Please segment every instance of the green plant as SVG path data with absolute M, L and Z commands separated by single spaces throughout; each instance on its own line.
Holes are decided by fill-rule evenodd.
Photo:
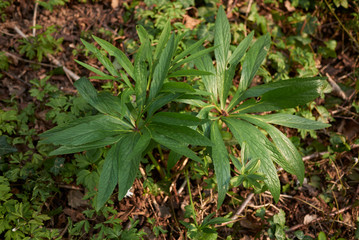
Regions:
M 35 37 L 33 36 L 19 40 L 22 45 L 19 46 L 19 52 L 20 54 L 24 54 L 30 59 L 32 59 L 36 57 L 39 62 L 41 62 L 43 57 L 47 55 L 47 54 L 51 54 L 61 50 L 61 44 L 63 40 L 63 38 L 56 39 L 52 36 L 56 31 L 56 26 L 52 25 L 52 26 L 48 27 L 44 32 L 37 35 Z M 38 29 L 42 29 L 42 26 L 36 24 L 35 28 Z
M 204 87 L 210 96 L 207 104 L 202 105 L 198 115 L 199 118 L 212 120 L 211 122 L 201 126 L 204 132 L 211 138 L 213 145 L 211 152 L 218 185 L 218 208 L 223 201 L 229 185 L 230 175 L 230 165 L 229 156 L 221 132 L 230 132 L 239 145 L 247 143 L 246 155 L 253 160 L 260 160 L 258 171 L 266 176 L 264 181 L 276 201 L 279 199 L 280 185 L 274 162 L 290 173 L 297 175 L 298 179 L 302 182 L 304 177 L 304 165 L 300 155 L 290 140 L 272 124 L 301 129 L 321 129 L 330 125 L 288 114 L 277 113 L 264 115 L 248 113 L 257 113 L 280 110 L 304 104 L 319 96 L 320 90 L 325 84 L 324 78 L 319 77 L 305 78 L 297 78 L 268 83 L 250 88 L 253 78 L 264 60 L 270 45 L 270 39 L 268 34 L 261 37 L 247 50 L 251 44 L 254 33 L 250 33 L 237 47 L 230 55 L 230 41 L 231 37 L 229 24 L 222 6 L 220 7 L 215 24 L 215 35 L 214 44 L 220 46 L 214 50 L 217 66 L 213 66 L 211 56 L 206 56 L 195 62 L 199 70 L 210 72 L 214 75 L 202 76 Z M 235 74 L 239 62 L 242 63 L 241 77 L 238 87 L 232 85 L 232 80 Z M 230 91 L 234 86 L 235 92 Z M 266 136 L 270 136 L 271 142 Z
M 5 20 L 6 14 L 4 12 L 5 9 L 11 5 L 12 1 L 13 0 L 4 0 L 0 2 L 0 17 L 3 23 Z
M 41 6 L 45 8 L 50 11 L 53 11 L 53 8 L 56 6 L 61 5 L 61 6 L 65 5 L 65 2 L 69 1 L 67 0 L 46 0 L 48 1 L 41 0 L 37 0 L 37 3 Z
M 170 157 L 167 164 L 172 167 L 182 155 L 199 162 L 203 160 L 193 151 L 195 146 L 199 146 L 196 151 L 205 154 L 204 149 L 208 150 L 213 161 L 218 190 L 218 208 L 223 202 L 230 183 L 230 158 L 222 136 L 222 132 L 227 132 L 232 143 L 241 145 L 243 151 L 243 142 L 248 145 L 243 152 L 250 160 L 250 164 L 257 163 L 255 169 L 266 178 L 256 178 L 263 181 L 278 202 L 280 191 L 280 183 L 274 163 L 291 173 L 296 175 L 301 183 L 304 177 L 304 165 L 300 155 L 291 141 L 272 124 L 295 128 L 314 130 L 324 128 L 330 125 L 288 114 L 278 113 L 264 115 L 252 114 L 291 108 L 304 104 L 316 98 L 325 84 L 324 78 L 318 77 L 282 80 L 250 88 L 253 78 L 263 62 L 270 47 L 270 38 L 268 34 L 257 39 L 250 48 L 254 33 L 250 33 L 231 53 L 230 49 L 230 27 L 223 8 L 220 6 L 215 25 L 214 47 L 207 49 L 201 47 L 204 39 L 195 43 L 182 52 L 175 52 L 184 34 L 177 36 L 171 35 L 169 22 L 164 28 L 154 50 L 148 34 L 143 27 L 138 26 L 137 30 L 141 43 L 134 60 L 134 66 L 120 50 L 104 40 L 94 37 L 95 41 L 112 56 L 123 69 L 115 68 L 111 60 L 93 45 L 83 40 L 85 47 L 92 52 L 105 67 L 109 74 L 101 71 L 85 63 L 76 61 L 81 65 L 99 75 L 91 78 L 119 81 L 125 86 L 117 97 L 107 92 L 98 93 L 87 78 L 82 78 L 74 83 L 83 98 L 97 110 L 99 114 L 76 120 L 66 125 L 59 126 L 42 134 L 43 143 L 62 145 L 50 155 L 66 154 L 98 148 L 111 145 L 104 162 L 99 180 L 96 210 L 99 210 L 108 200 L 117 184 L 119 192 L 118 198 L 122 199 L 134 181 L 140 160 L 147 154 L 160 173 L 164 177 L 163 171 L 152 154 L 152 149 L 159 145 L 171 150 L 178 157 Z M 187 103 L 199 111 L 196 115 L 186 112 L 182 113 L 161 109 L 172 102 Z M 187 83 L 170 80 L 184 76 L 188 77 L 202 75 L 203 89 L 196 89 Z M 239 86 L 233 86 L 233 79 L 239 62 L 243 62 Z M 181 68 L 194 60 L 198 70 Z M 214 50 L 216 64 L 214 67 L 209 53 Z M 253 175 L 252 168 L 247 168 L 247 172 Z
M 11 197 L 14 195 L 11 193 L 10 184 L 7 178 L 0 176 L 0 237 L 5 240 L 16 239 L 53 239 L 60 233 L 56 230 L 52 230 L 45 228 L 43 228 L 44 222 L 50 219 L 50 217 L 44 214 L 40 214 L 40 209 L 38 205 L 30 204 L 30 202 L 24 199 L 21 202 Z M 19 195 L 16 197 L 21 198 L 21 196 Z
M 217 239 L 218 235 L 214 225 L 224 223 L 230 221 L 230 219 L 223 217 L 218 217 L 212 218 L 216 213 L 212 213 L 205 217 L 201 223 L 199 223 L 197 218 L 198 214 L 196 212 L 194 203 L 192 197 L 190 185 L 190 182 L 187 169 L 185 173 L 186 176 L 188 191 L 189 192 L 190 204 L 185 207 L 185 218 L 193 219 L 193 223 L 189 222 L 181 221 L 179 222 L 186 227 L 188 234 L 189 239 L 196 239 L 203 240 L 208 239 L 212 240 Z
M 135 57 L 134 66 L 127 58 L 123 52 L 104 40 L 94 37 L 95 41 L 110 54 L 114 57 L 124 70 L 118 71 L 107 57 L 91 44 L 83 40 L 84 46 L 93 53 L 106 68 L 111 75 L 102 72 L 84 63 L 77 61 L 78 63 L 99 75 L 92 78 L 121 81 L 125 84 L 125 88 L 118 96 L 114 96 L 107 92 L 98 93 L 87 78 L 82 78 L 74 83 L 83 98 L 99 112 L 99 114 L 76 120 L 66 125 L 57 127 L 42 134 L 43 142 L 62 146 L 50 154 L 52 155 L 73 153 L 112 145 L 105 158 L 99 182 L 96 209 L 99 210 L 105 203 L 111 195 L 118 182 L 119 199 L 123 198 L 134 181 L 140 160 L 146 153 L 150 153 L 153 147 L 160 144 L 172 150 L 178 154 L 184 155 L 199 162 L 202 160 L 187 145 L 213 145 L 208 139 L 188 126 L 196 126 L 204 122 L 190 114 L 173 113 L 165 112 L 155 113 L 161 108 L 175 99 L 191 96 L 197 97 L 202 93 L 184 82 L 167 81 L 166 78 L 173 78 L 185 76 L 210 74 L 204 71 L 190 69 L 178 70 L 181 65 L 195 59 L 212 50 L 206 49 L 184 58 L 201 45 L 204 40 L 198 42 L 176 56 L 174 54 L 179 41 L 184 35 L 176 36 L 170 33 L 170 24 L 168 23 L 163 31 L 155 49 L 152 46 L 146 30 L 139 25 L 137 29 L 141 41 L 141 45 Z M 135 86 L 130 82 L 128 76 L 134 80 Z M 158 166 L 155 160 L 151 158 L 154 164 Z
M 0 70 L 4 70 L 7 71 L 9 66 L 9 62 L 8 58 L 5 54 L 5 53 L 1 51 L 0 54 Z

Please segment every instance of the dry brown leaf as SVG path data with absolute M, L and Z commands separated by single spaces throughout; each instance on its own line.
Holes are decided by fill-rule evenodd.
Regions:
M 184 15 L 184 20 L 186 28 L 188 28 L 192 30 L 199 24 L 200 24 L 201 20 L 193 18 L 187 15 Z
M 306 225 L 318 218 L 318 216 L 314 214 L 314 215 L 307 214 L 304 218 L 303 223 Z
M 288 1 L 285 1 L 284 6 L 285 4 L 286 9 L 290 12 L 291 12 L 295 11 L 295 7 L 292 6 L 290 1 L 286 0 Z

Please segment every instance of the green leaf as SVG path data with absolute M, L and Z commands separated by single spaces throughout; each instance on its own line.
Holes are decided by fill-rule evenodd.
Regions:
M 164 83 L 162 88 L 161 91 L 164 92 L 181 93 L 187 93 L 196 92 L 196 91 L 192 86 L 187 83 L 183 82 L 168 82 Z
M 91 66 L 87 64 L 82 62 L 75 59 L 75 62 L 79 64 L 89 70 L 103 77 L 104 77 L 108 78 L 107 77 L 111 78 L 112 76 L 106 74 L 99 70 L 94 67 Z
M 170 151 L 167 162 L 167 170 L 170 171 L 180 159 L 182 156 L 182 154 L 177 153 L 173 151 Z
M 98 95 L 96 90 L 88 79 L 84 77 L 82 77 L 74 83 L 75 86 L 83 98 L 91 105 L 100 112 L 106 114 L 107 114 L 118 117 L 120 112 L 121 112 L 121 104 L 118 97 L 112 96 L 109 92 L 104 92 L 99 94 Z M 132 126 L 131 125 L 123 121 L 122 125 L 126 126 L 130 128 Z M 123 120 L 118 119 L 121 121 Z
M 188 145 L 189 144 L 197 146 L 210 146 L 213 144 L 212 143 L 209 139 L 202 135 L 198 132 L 188 127 L 184 126 L 178 126 L 170 125 L 162 123 L 161 124 L 155 123 L 151 123 L 150 127 L 156 132 L 163 135 Z
M 165 48 L 162 52 L 158 63 L 154 71 L 153 78 L 150 89 L 149 98 L 151 100 L 156 96 L 161 89 L 164 81 L 166 79 L 169 68 L 171 61 L 172 56 L 174 51 L 173 52 L 174 46 L 174 35 L 172 35 L 169 40 Z
M 214 75 L 213 73 L 199 70 L 193 69 L 187 69 L 183 70 L 179 70 L 171 73 L 168 77 L 180 77 L 197 76 Z
M 174 58 L 173 63 L 176 63 L 183 58 L 192 53 L 196 51 L 203 43 L 206 39 L 207 38 L 203 38 L 201 39 L 195 43 L 190 46 L 179 54 Z
M 265 122 L 269 123 L 288 127 L 293 128 L 309 130 L 316 130 L 326 128 L 331 126 L 331 125 L 301 117 L 295 115 L 280 113 L 273 113 L 275 114 L 261 115 L 256 115 L 256 117 Z
M 260 93 L 263 93 L 260 101 L 255 103 L 253 102 L 249 104 L 245 103 L 239 106 L 235 111 L 237 111 L 240 113 L 245 113 L 260 112 L 271 111 L 295 107 L 304 104 L 317 98 L 320 94 L 320 90 L 324 83 L 321 79 L 312 78 L 310 79 L 306 79 L 302 82 L 298 81 L 298 79 L 293 79 L 275 82 L 277 84 L 267 84 L 259 86 L 254 90 L 250 91 L 251 89 L 248 90 L 249 94 L 245 93 L 244 95 L 252 95 Z
M 7 137 L 5 135 L 1 135 L 3 136 L 0 136 L 0 157 L 7 154 L 12 153 L 17 151 L 18 150 L 7 143 Z
M 107 154 L 104 162 L 100 176 L 98 187 L 98 191 L 96 203 L 96 211 L 99 211 L 105 204 L 112 194 L 118 181 L 119 160 L 118 159 L 120 155 L 120 149 L 124 141 L 121 141 L 114 145 L 113 145 Z
M 213 144 L 211 153 L 212 157 L 217 181 L 218 189 L 218 197 L 217 210 L 221 206 L 228 190 L 230 178 L 230 169 L 229 158 L 228 153 L 222 138 L 218 125 L 218 121 L 213 121 L 211 125 L 211 140 Z
M 143 151 L 146 149 L 151 139 L 150 134 L 146 129 L 141 136 L 141 134 L 137 132 L 128 135 L 128 137 L 124 139 L 119 151 L 120 157 L 119 155 L 118 172 L 118 190 L 119 188 L 118 199 L 121 200 L 125 196 L 127 192 L 133 184 L 139 167 L 140 159 L 141 161 Z
M 241 76 L 240 83 L 238 89 L 241 92 L 246 90 L 250 85 L 254 76 L 255 75 L 266 56 L 270 46 L 271 41 L 270 38 L 269 34 L 266 34 L 258 39 L 254 44 L 249 50 L 247 53 L 243 63 L 243 68 Z
M 151 131 L 152 138 L 157 142 L 178 154 L 183 155 L 198 162 L 202 163 L 202 160 L 191 150 L 187 147 L 187 144 L 185 144 L 163 134 L 155 131 Z
M 250 44 L 253 39 L 254 33 L 254 31 L 252 31 L 246 38 L 242 40 L 235 50 L 231 55 L 228 60 L 229 66 L 230 64 L 229 68 L 235 68 L 242 58 L 247 50 Z
M 44 143 L 51 143 L 55 145 L 78 146 L 107 138 L 113 136 L 120 134 L 129 130 L 130 129 L 122 125 L 123 121 L 117 118 L 106 115 L 98 115 L 91 118 L 90 117 L 84 118 L 64 126 L 56 127 L 40 135 L 40 136 L 44 138 L 42 141 Z
M 145 110 L 149 111 L 147 117 L 150 118 L 155 112 L 155 111 L 159 109 L 165 105 L 176 99 L 183 94 L 180 93 L 165 93 L 159 95 L 153 99 L 152 100 L 147 106 Z
M 185 114 L 174 112 L 159 112 L 153 116 L 152 121 L 156 123 L 162 123 L 171 125 L 188 126 L 197 126 L 206 122 L 206 121 L 189 114 Z
M 89 43 L 86 41 L 82 39 L 81 40 L 82 42 L 89 51 L 91 51 L 102 64 L 113 76 L 119 76 L 118 72 L 117 71 L 110 60 L 99 51 L 94 45 Z
M 157 60 L 161 55 L 166 43 L 168 44 L 167 42 L 170 36 L 171 28 L 170 20 L 169 22 L 168 20 L 160 36 L 159 41 L 157 45 L 155 50 L 154 59 Z
M 104 147 L 118 142 L 123 136 L 124 135 L 118 135 L 116 136 L 112 136 L 101 139 L 101 141 L 97 141 L 91 142 L 77 146 L 70 146 L 66 145 L 59 148 L 51 152 L 49 155 L 50 156 L 58 155 L 75 153 Z
M 204 47 L 200 47 L 201 50 L 194 53 L 189 56 L 178 62 L 172 67 L 171 66 L 170 72 L 175 70 L 179 68 L 180 66 L 184 64 L 195 60 L 207 55 L 218 47 L 219 46 L 215 46 L 205 49 L 202 48 Z M 215 71 L 213 67 L 213 71 L 208 71 L 214 73 L 215 73 Z M 211 60 L 212 68 L 213 66 L 212 62 Z M 203 70 L 202 68 L 201 70 Z
M 305 172 L 304 164 L 300 155 L 298 151 L 294 145 L 283 133 L 273 126 L 262 121 L 257 116 L 249 115 L 243 115 L 241 118 L 249 122 L 258 126 L 263 129 L 268 133 L 275 144 L 278 150 L 284 158 L 279 158 L 274 161 L 281 166 L 286 171 L 297 176 L 299 181 L 302 183 L 304 179 L 304 170 Z
M 280 184 L 276 169 L 273 162 L 282 157 L 276 149 L 274 145 L 255 127 L 249 123 L 241 120 L 228 117 L 223 119 L 227 125 L 230 129 L 233 135 L 239 143 L 247 142 L 248 146 L 249 157 L 253 159 L 259 159 L 261 162 L 259 170 L 262 173 L 266 176 L 265 182 L 273 196 L 273 197 L 276 202 L 279 200 L 280 192 Z
M 142 109 L 143 106 L 146 100 L 147 77 L 148 73 L 147 70 L 146 55 L 145 57 L 146 45 L 142 44 L 136 55 L 134 66 L 134 78 L 136 82 L 135 87 L 136 97 L 136 101 L 139 108 Z
M 232 84 L 236 69 L 238 64 L 244 55 L 248 48 L 253 38 L 254 32 L 252 31 L 238 46 L 229 58 L 228 63 L 227 70 L 225 76 L 225 80 L 223 88 L 223 98 L 222 102 L 226 100 L 228 96 L 229 91 Z M 235 102 L 237 96 L 235 95 L 232 101 L 230 102 L 234 101 Z M 226 109 L 231 109 L 232 107 L 228 108 Z
M 202 76 L 202 78 L 205 88 L 208 92 L 212 94 L 212 102 L 216 103 L 218 98 L 218 93 L 217 89 L 216 76 L 214 75 L 210 75 L 208 76 Z M 210 72 L 216 75 L 216 71 L 213 65 L 211 57 L 207 54 L 195 61 L 195 64 L 199 70 Z
M 291 89 L 295 88 L 299 86 L 304 86 L 304 88 L 312 89 L 310 90 L 317 94 L 321 88 L 324 87 L 326 78 L 324 77 L 311 77 L 309 78 L 295 78 L 283 80 L 266 84 L 259 85 L 251 88 L 245 91 L 244 93 L 237 103 L 238 105 L 239 101 L 241 101 L 247 98 L 254 97 L 259 97 L 266 93 L 276 90 L 281 89 Z
M 126 72 L 133 78 L 133 68 L 132 64 L 125 54 L 119 49 L 114 46 L 108 42 L 95 36 L 92 36 L 97 43 L 104 49 L 108 52 L 110 56 L 114 56 L 119 64 L 123 67 Z
M 233 81 L 227 82 L 226 79 L 226 74 L 228 60 L 228 56 L 231 39 L 230 26 L 225 12 L 223 6 L 220 6 L 217 15 L 215 25 L 215 30 L 214 45 L 220 46 L 214 50 L 216 60 L 217 78 L 217 86 L 218 92 L 220 99 L 221 107 L 224 108 L 226 99 L 227 97 L 228 91 L 232 82 Z

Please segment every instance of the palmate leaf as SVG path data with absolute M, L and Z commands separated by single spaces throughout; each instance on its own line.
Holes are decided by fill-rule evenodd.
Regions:
M 201 57 L 202 58 L 197 59 L 195 63 L 198 69 L 204 71 L 213 73 L 215 75 L 202 76 L 202 80 L 207 91 L 212 94 L 212 102 L 217 102 L 218 96 L 217 86 L 216 79 L 216 70 L 213 65 L 211 57 L 207 54 L 206 54 Z
M 248 93 L 245 93 L 244 96 L 250 96 L 257 95 L 261 92 L 261 100 L 257 102 L 253 100 L 247 101 L 242 104 L 235 110 L 232 112 L 245 113 L 261 112 L 278 110 L 282 109 L 295 107 L 299 105 L 302 105 L 317 98 L 320 94 L 319 93 L 321 88 L 325 82 L 320 78 L 310 78 L 304 79 L 302 83 L 299 79 L 295 79 L 283 80 L 278 82 L 261 85 L 257 87 L 254 87 L 248 90 Z
M 229 158 L 228 153 L 223 140 L 222 136 L 218 127 L 218 121 L 213 121 L 211 125 L 211 140 L 213 144 L 211 153 L 212 157 L 217 181 L 218 191 L 218 197 L 217 210 L 221 206 L 223 202 L 229 186 L 230 176 L 230 169 Z
M 141 110 L 146 100 L 147 76 L 148 77 L 146 58 L 146 45 L 144 42 L 139 49 L 136 56 L 134 64 L 134 78 L 135 82 L 136 102 L 140 110 Z
M 178 154 L 185 156 L 195 161 L 202 163 L 202 160 L 193 151 L 189 149 L 187 144 L 184 144 L 184 143 L 177 140 L 155 131 L 151 131 L 151 135 L 154 140 L 158 143 L 164 146 Z
M 283 157 L 276 160 L 276 164 L 277 163 L 286 171 L 297 176 L 299 181 L 302 183 L 304 178 L 304 164 L 300 155 L 298 151 L 293 144 L 283 133 L 273 126 L 262 121 L 257 116 L 251 115 L 242 115 L 241 118 L 253 124 L 254 124 L 263 129 L 268 133 L 275 144 L 278 150 Z
M 105 56 L 93 45 L 82 39 L 81 40 L 82 42 L 88 50 L 92 52 L 105 68 L 109 71 L 111 75 L 115 76 L 119 76 L 119 74 L 115 68 L 110 60 Z
M 106 137 L 98 141 L 90 142 L 88 143 L 76 146 L 71 146 L 65 145 L 51 152 L 49 155 L 50 156 L 58 155 L 75 153 L 89 150 L 94 149 L 100 148 L 117 143 L 121 138 L 122 140 L 123 135 L 118 135 L 114 136 Z
M 161 89 L 164 81 L 166 79 L 169 68 L 174 50 L 174 35 L 172 34 L 166 45 L 165 49 L 161 52 L 158 63 L 155 68 L 154 71 L 153 75 L 153 79 L 151 83 L 149 96 L 149 100 L 152 100 L 158 93 Z
M 275 114 L 261 115 L 256 115 L 256 119 L 257 118 L 264 122 L 283 126 L 293 128 L 309 130 L 317 130 L 329 127 L 332 125 L 324 123 L 308 119 L 294 115 L 281 113 L 273 113 Z
M 243 63 L 242 71 L 239 85 L 237 91 L 234 95 L 228 107 L 229 111 L 230 110 L 241 101 L 240 97 L 242 96 L 244 91 L 249 87 L 254 77 L 265 58 L 269 49 L 271 43 L 269 34 L 267 34 L 255 40 L 256 41 L 247 53 Z
M 185 70 L 180 70 L 173 72 L 167 76 L 170 78 L 173 77 L 181 77 L 196 76 L 213 75 L 213 73 L 199 70 L 193 69 L 183 69 Z
M 118 175 L 119 163 L 118 159 L 120 155 L 120 149 L 124 141 L 120 141 L 111 147 L 111 148 L 107 154 L 104 162 L 100 176 L 98 187 L 98 191 L 96 203 L 96 211 L 99 211 L 102 207 L 105 204 L 112 194 L 118 182 Z
M 245 121 L 244 121 L 230 117 L 223 118 L 224 121 L 230 129 L 233 135 L 239 143 L 247 142 L 249 150 L 249 156 L 253 159 L 259 159 L 261 164 L 260 165 L 259 172 L 263 173 L 267 177 L 264 181 L 267 186 L 272 194 L 274 199 L 276 202 L 279 200 L 280 192 L 280 184 L 276 169 L 273 162 L 279 160 L 277 159 L 283 158 L 276 148 L 256 127 Z
M 110 43 L 106 41 L 95 36 L 92 36 L 97 43 L 104 49 L 108 52 L 110 56 L 114 56 L 119 64 L 123 67 L 126 72 L 133 78 L 133 68 L 132 64 L 125 54 L 119 49 L 114 46 Z
M 151 139 L 150 134 L 146 129 L 142 135 L 137 132 L 130 134 L 123 144 L 120 149 L 119 165 L 118 174 L 118 190 L 119 188 L 118 199 L 121 200 L 125 196 L 127 192 L 133 184 L 138 170 L 140 161 L 142 158 L 143 151 L 146 149 Z
M 206 120 L 203 120 L 189 114 L 185 114 L 173 112 L 159 112 L 153 116 L 152 121 L 156 123 L 162 123 L 171 125 L 184 126 L 197 126 L 206 122 Z
M 130 128 L 122 125 L 123 121 L 117 118 L 111 116 L 105 115 L 98 115 L 96 116 L 83 118 L 68 124 L 62 126 L 56 127 L 40 135 L 43 139 L 41 142 L 49 144 L 71 146 L 78 146 L 89 143 L 120 134 L 124 132 L 129 131 Z
M 256 41 L 246 54 L 246 57 L 243 63 L 243 68 L 239 85 L 238 91 L 243 91 L 247 89 L 250 85 L 254 76 L 257 72 L 259 68 L 266 56 L 270 46 L 271 41 L 270 38 L 269 34 L 267 34 L 257 39 Z
M 117 183 L 119 191 L 118 196 L 120 201 L 126 194 L 129 189 L 132 185 L 136 176 L 138 169 L 140 160 L 144 151 L 148 145 L 151 139 L 150 134 L 146 128 L 142 135 L 138 132 L 133 132 L 125 135 L 119 142 L 112 146 L 106 157 L 100 176 L 100 179 L 98 187 L 98 192 L 96 204 L 96 211 L 100 210 L 110 197 L 112 194 Z
M 223 6 L 220 6 L 217 15 L 215 25 L 215 30 L 214 45 L 220 46 L 214 50 L 216 61 L 216 69 L 217 71 L 216 76 L 217 80 L 216 82 L 222 108 L 223 109 L 225 105 L 225 101 L 227 97 L 226 94 L 227 90 L 231 84 L 233 79 L 228 83 L 226 81 L 226 76 L 225 78 L 227 67 L 229 50 L 231 38 L 230 30 L 230 26 L 224 10 Z
M 149 126 L 151 130 L 160 134 L 176 140 L 182 143 L 187 145 L 190 144 L 196 146 L 210 146 L 213 144 L 212 143 L 209 139 L 202 135 L 198 132 L 186 126 L 170 125 L 162 123 L 161 124 L 155 123 L 151 123 Z

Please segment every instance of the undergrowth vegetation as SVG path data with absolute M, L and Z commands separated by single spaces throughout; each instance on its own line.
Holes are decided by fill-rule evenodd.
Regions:
M 358 52 L 357 22 L 359 14 L 359 2 L 337 1 L 246 1 L 239 3 L 224 3 L 216 0 L 196 1 L 143 1 L 101 3 L 97 1 L 43 0 L 31 4 L 8 0 L 0 3 L 1 20 L 6 23 L 19 17 L 12 10 L 25 5 L 34 10 L 27 13 L 35 21 L 20 30 L 18 26 L 7 24 L 0 40 L 17 37 L 0 50 L 1 107 L 0 118 L 0 239 L 294 239 L 359 239 L 359 211 L 357 205 L 359 175 L 358 160 L 359 108 L 357 96 Z M 79 17 L 76 23 L 65 21 L 67 25 L 56 24 L 60 18 L 67 20 L 64 9 L 75 11 L 87 7 L 87 19 Z M 60 17 L 53 22 L 52 15 Z

